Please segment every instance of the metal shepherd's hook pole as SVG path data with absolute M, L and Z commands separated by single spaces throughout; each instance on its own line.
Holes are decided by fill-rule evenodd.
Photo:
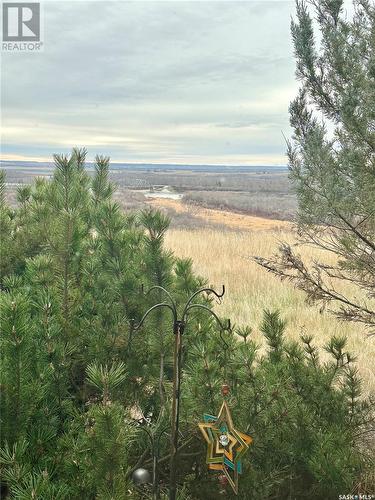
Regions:
M 182 338 L 188 318 L 189 312 L 193 309 L 202 309 L 214 317 L 218 324 L 221 330 L 231 330 L 230 321 L 224 326 L 218 316 L 207 306 L 193 302 L 196 297 L 203 293 L 212 294 L 220 299 L 225 293 L 225 288 L 223 284 L 222 291 L 220 294 L 211 288 L 202 288 L 191 295 L 184 308 L 180 320 L 178 316 L 176 304 L 171 295 L 166 289 L 160 286 L 155 286 L 150 289 L 147 294 L 156 289 L 163 292 L 167 296 L 168 302 L 158 303 L 148 309 L 140 321 L 136 326 L 132 320 L 132 331 L 136 331 L 140 329 L 148 315 L 154 310 L 161 308 L 167 308 L 172 312 L 173 320 L 173 331 L 175 339 L 174 345 L 173 366 L 173 385 L 171 425 L 172 429 L 171 436 L 170 471 L 170 479 L 169 500 L 175 500 L 177 491 L 177 466 L 178 452 L 180 399 L 181 391 L 180 387 L 181 383 L 181 368 Z

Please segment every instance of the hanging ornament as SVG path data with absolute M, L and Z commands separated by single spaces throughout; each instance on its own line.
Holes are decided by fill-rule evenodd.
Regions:
M 135 484 L 144 484 L 151 483 L 151 475 L 149 471 L 143 468 L 138 468 L 133 472 L 132 477 L 133 480 Z
M 235 429 L 230 411 L 226 401 L 224 400 L 220 410 L 218 416 L 204 414 L 204 422 L 198 424 L 203 436 L 207 443 L 207 456 L 206 461 L 210 470 L 221 472 L 219 479 L 220 485 L 223 486 L 227 480 L 237 496 L 238 492 L 238 484 L 239 476 L 242 472 L 242 458 L 248 449 L 252 441 L 251 437 Z M 229 394 L 229 386 L 225 383 L 222 388 L 222 393 L 224 397 Z

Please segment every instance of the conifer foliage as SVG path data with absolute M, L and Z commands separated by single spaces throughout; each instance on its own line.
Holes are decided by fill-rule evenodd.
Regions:
M 1 430 L 0 466 L 2 497 L 12 499 L 106 499 L 151 498 L 150 486 L 139 487 L 132 483 L 132 472 L 138 467 L 152 468 L 152 449 L 140 427 L 146 425 L 151 433 L 166 428 L 159 441 L 159 496 L 165 498 L 168 491 L 169 432 L 173 339 L 169 314 L 155 313 L 138 333 L 132 330 L 131 319 L 139 320 L 146 309 L 160 300 L 159 290 L 144 296 L 140 284 L 168 286 L 179 305 L 206 282 L 193 274 L 191 261 L 178 259 L 164 248 L 163 237 L 170 221 L 162 213 L 149 211 L 125 215 L 111 197 L 114 188 L 109 181 L 109 158 L 97 157 L 94 175 L 90 177 L 85 168 L 86 150 L 74 150 L 70 156 L 55 156 L 55 172 L 51 181 L 40 180 L 19 189 L 17 209 L 6 206 L 4 194 L 4 177 L 0 186 L 1 258 L 0 416 Z M 345 339 L 333 338 L 325 347 L 330 360 L 321 359 L 312 337 L 305 335 L 298 344 L 284 339 L 285 325 L 278 313 L 266 312 L 261 328 L 268 344 L 268 352 L 261 355 L 251 339 L 251 327 L 238 329 L 235 336 L 225 332 L 221 338 L 209 316 L 194 313 L 184 335 L 179 476 L 179 498 L 216 499 L 220 492 L 216 477 L 207 471 L 204 446 L 196 426 L 204 413 L 216 414 L 221 404 L 220 387 L 226 381 L 231 387 L 230 407 L 238 427 L 252 435 L 255 443 L 245 461 L 240 486 L 240 498 L 333 498 L 336 494 L 354 491 L 366 493 L 362 478 L 372 465 L 368 437 L 374 428 L 371 401 L 361 397 L 361 386 L 352 355 L 345 350 Z M 211 308 L 210 298 L 202 298 L 202 303 Z
M 374 264 L 375 246 L 375 5 L 372 0 L 353 0 L 351 12 L 347 12 L 348 3 L 343 0 L 296 0 L 297 14 L 291 28 L 296 60 L 296 76 L 300 83 L 299 93 L 290 106 L 290 122 L 294 132 L 287 149 L 291 179 L 298 198 L 298 222 L 299 244 L 307 244 L 325 252 L 311 264 L 302 259 L 294 245 L 282 244 L 277 255 L 271 259 L 260 257 L 256 260 L 268 270 L 281 278 L 290 281 L 305 292 L 309 303 L 316 302 L 333 312 L 340 319 L 361 323 L 366 326 L 371 334 L 375 334 L 375 268 Z M 337 256 L 335 263 L 325 257 L 333 254 Z M 351 284 L 343 291 L 342 284 Z

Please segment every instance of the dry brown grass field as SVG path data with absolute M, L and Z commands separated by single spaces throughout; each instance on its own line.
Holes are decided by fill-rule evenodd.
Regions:
M 206 277 L 211 285 L 219 288 L 224 283 L 227 289 L 223 302 L 215 308 L 222 317 L 230 317 L 233 323 L 239 326 L 250 325 L 253 329 L 253 339 L 262 345 L 262 337 L 259 331 L 263 309 L 279 309 L 283 318 L 287 320 L 287 334 L 289 338 L 297 339 L 303 331 L 313 334 L 317 345 L 324 345 L 332 335 L 346 335 L 348 339 L 348 350 L 357 356 L 357 363 L 364 380 L 363 389 L 365 393 L 375 389 L 375 372 L 374 368 L 375 350 L 375 337 L 368 338 L 364 330 L 360 325 L 340 322 L 327 312 L 320 313 L 318 306 L 306 305 L 304 293 L 297 290 L 289 283 L 281 282 L 251 260 L 253 255 L 268 256 L 277 250 L 278 242 L 282 240 L 294 243 L 294 237 L 291 227 L 288 223 L 232 214 L 232 225 L 229 212 L 221 214 L 222 227 L 188 228 L 172 228 L 166 236 L 166 245 L 180 257 L 193 259 L 194 269 L 199 275 Z M 316 250 L 309 248 L 300 248 L 300 254 L 309 260 L 316 256 Z M 201 214 L 219 223 L 217 211 L 207 211 Z

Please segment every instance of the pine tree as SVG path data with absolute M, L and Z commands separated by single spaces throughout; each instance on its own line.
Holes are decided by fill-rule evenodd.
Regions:
M 12 233 L 14 229 L 13 215 L 11 209 L 5 204 L 5 172 L 1 170 L 0 173 L 0 232 L 1 236 L 0 243 L 0 280 L 9 273 L 14 266 L 17 259 L 17 252 L 11 253 L 9 251 L 12 240 Z
M 17 209 L 8 208 L 3 198 L 1 207 L 6 223 L 2 226 L 4 262 L 0 296 L 0 431 L 0 468 L 2 491 L 9 499 L 39 499 L 92 498 L 102 499 L 151 498 L 150 485 L 138 489 L 132 482 L 132 472 L 139 467 L 152 468 L 154 449 L 141 426 L 154 436 L 159 436 L 158 487 L 162 499 L 168 495 L 173 332 L 171 315 L 166 313 L 150 315 L 141 330 L 133 331 L 132 320 L 139 321 L 150 306 L 167 299 L 163 290 L 153 287 L 168 287 L 176 302 L 179 315 L 189 296 L 207 283 L 193 272 L 192 261 L 175 258 L 165 247 L 164 236 L 170 223 L 163 213 L 150 211 L 125 215 L 111 197 L 108 159 L 97 158 L 94 175 L 90 178 L 84 168 L 85 151 L 75 150 L 70 157 L 56 157 L 56 171 L 51 181 L 41 180 L 19 190 Z M 178 487 L 179 499 L 217 499 L 220 490 L 215 476 L 206 470 L 204 445 L 196 428 L 204 413 L 217 413 L 222 400 L 220 390 L 224 382 L 232 387 L 229 401 L 237 426 L 254 437 L 254 447 L 245 459 L 240 498 L 332 498 L 343 491 L 372 492 L 368 479 L 368 491 L 358 484 L 373 465 L 369 437 L 374 428 L 373 400 L 361 394 L 361 380 L 343 338 L 332 338 L 324 348 L 333 361 L 323 361 L 311 335 L 305 334 L 299 343 L 285 339 L 285 323 L 278 312 L 266 312 L 261 328 L 269 347 L 262 355 L 253 341 L 251 326 L 235 330 L 236 335 L 219 331 L 211 316 L 197 309 L 191 312 L 184 334 L 182 370 Z M 196 300 L 207 309 L 213 307 L 212 298 L 202 295 Z
M 306 292 L 308 301 L 321 303 L 322 307 L 329 306 L 340 319 L 361 322 L 373 332 L 375 324 L 374 283 L 375 221 L 374 215 L 375 197 L 375 128 L 375 7 L 371 1 L 353 0 L 354 13 L 352 20 L 345 12 L 343 0 L 313 0 L 306 2 L 297 0 L 297 19 L 292 22 L 292 35 L 297 63 L 296 75 L 301 84 L 299 94 L 290 106 L 290 121 L 295 133 L 288 145 L 290 176 L 298 196 L 298 221 L 299 243 L 307 243 L 337 256 L 337 264 L 327 264 L 323 258 L 309 266 L 288 243 L 282 244 L 278 255 L 271 259 L 257 258 L 258 262 L 271 272 L 292 282 Z M 351 283 L 353 293 L 340 291 L 340 282 Z M 316 19 L 316 26 L 313 21 L 313 14 Z

